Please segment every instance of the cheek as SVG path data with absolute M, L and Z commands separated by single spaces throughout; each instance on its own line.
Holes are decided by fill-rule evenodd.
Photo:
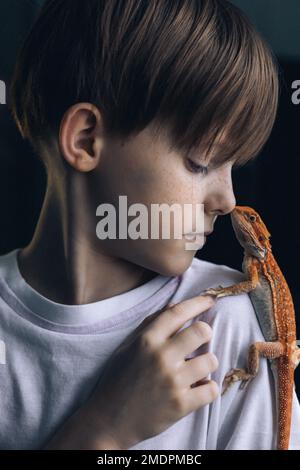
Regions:
M 197 178 L 192 173 L 188 173 L 183 166 L 176 165 L 171 170 L 163 169 L 158 173 L 155 173 L 145 189 L 148 195 L 150 195 L 155 202 L 160 203 L 165 203 L 170 205 L 175 204 L 184 205 L 199 202 L 202 197 L 203 189 L 199 183 L 199 177 Z
M 110 189 L 116 196 L 121 195 L 126 195 L 128 198 L 128 204 L 139 203 L 144 203 L 151 202 L 153 195 L 158 195 L 161 187 L 163 187 L 156 171 L 152 170 L 143 165 L 137 165 L 126 164 L 113 170 L 107 177 L 107 182 L 109 182 Z

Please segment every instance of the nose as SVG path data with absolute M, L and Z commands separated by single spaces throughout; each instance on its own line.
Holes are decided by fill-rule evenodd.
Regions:
M 213 181 L 209 185 L 206 199 L 205 204 L 206 212 L 211 214 L 220 215 L 224 215 L 229 214 L 233 210 L 236 205 L 236 200 L 233 189 L 231 174 L 231 167 L 220 172 Z

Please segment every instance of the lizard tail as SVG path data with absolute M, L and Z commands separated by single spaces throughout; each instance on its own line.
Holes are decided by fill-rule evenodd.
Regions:
M 294 368 L 287 354 L 278 359 L 278 422 L 277 450 L 288 450 L 290 437 L 291 423 L 294 381 Z

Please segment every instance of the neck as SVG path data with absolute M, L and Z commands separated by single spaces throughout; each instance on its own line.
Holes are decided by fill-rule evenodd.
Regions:
M 91 202 L 88 195 L 88 179 L 81 174 L 75 174 L 70 178 L 66 177 L 62 185 L 58 188 L 55 179 L 48 178 L 48 183 L 43 205 L 33 238 L 28 246 L 20 250 L 18 261 L 20 271 L 26 282 L 41 294 L 51 300 L 60 303 L 74 305 L 94 302 L 126 292 L 143 284 L 158 274 L 105 252 L 100 240 L 96 236 L 96 207 L 91 209 Z

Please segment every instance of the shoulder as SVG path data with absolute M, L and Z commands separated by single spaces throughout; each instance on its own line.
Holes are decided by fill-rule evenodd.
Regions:
M 190 266 L 181 277 L 183 286 L 195 293 L 192 295 L 198 295 L 205 289 L 214 285 L 221 284 L 225 286 L 237 283 L 245 279 L 245 275 L 240 271 L 225 265 L 217 264 L 207 261 L 201 260 L 197 258 L 194 258 Z
M 200 320 L 205 321 L 210 324 L 213 330 L 212 347 L 225 354 L 226 352 L 237 359 L 241 354 L 245 356 L 250 343 L 257 341 L 264 341 L 262 333 L 252 304 L 248 293 L 232 296 L 228 296 L 218 299 L 213 307 L 199 315 L 189 322 L 190 325 L 193 321 Z M 195 258 L 186 272 L 182 275 L 181 282 L 174 298 L 174 303 L 191 297 L 199 295 L 207 288 L 221 285 L 225 287 L 245 280 L 244 273 L 225 265 L 220 265 Z

